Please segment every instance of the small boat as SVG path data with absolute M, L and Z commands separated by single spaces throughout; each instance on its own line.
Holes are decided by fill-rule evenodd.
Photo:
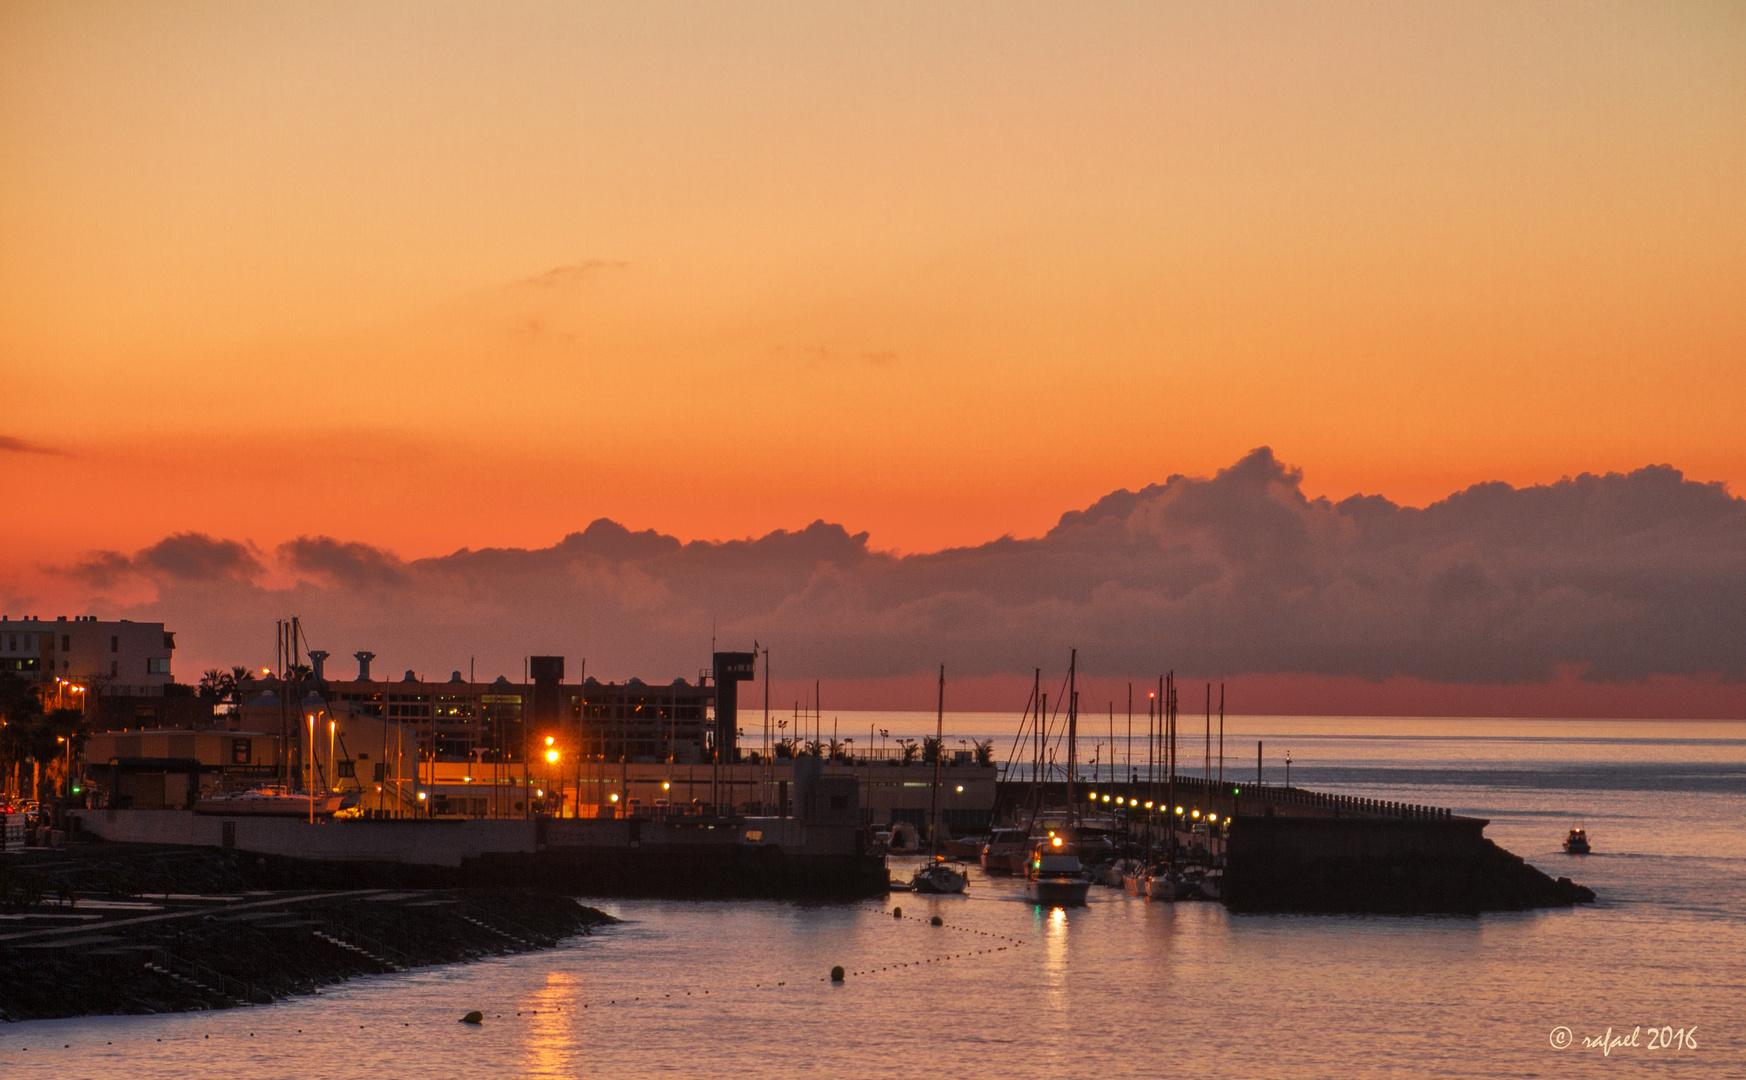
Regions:
M 1045 838 L 1038 845 L 1027 867 L 1026 893 L 1037 903 L 1046 906 L 1060 906 L 1081 905 L 1085 903 L 1092 883 L 1088 878 L 1079 857 L 1060 835 Z
M 1178 899 L 1181 886 L 1180 875 L 1175 874 L 1170 864 L 1160 863 L 1139 872 L 1136 877 L 1133 891 L 1138 895 L 1151 899 L 1173 902 Z
M 940 846 L 948 855 L 962 859 L 979 859 L 988 838 L 982 837 L 972 837 L 961 839 L 943 839 Z
M 1591 852 L 1590 842 L 1583 828 L 1572 828 L 1563 842 L 1563 848 L 1566 853 L 1573 854 L 1586 854 Z
M 196 813 L 209 815 L 307 817 L 312 813 L 317 817 L 330 817 L 341 808 L 345 798 L 342 794 L 297 792 L 283 785 L 268 785 L 260 787 L 226 792 L 213 792 L 199 798 L 190 808 Z
M 980 861 L 984 870 L 990 873 L 1019 874 L 1024 873 L 1030 847 L 1028 828 L 995 828 L 980 851 Z
M 892 825 L 887 842 L 891 852 L 906 852 L 918 850 L 920 846 L 919 833 L 915 826 L 908 822 L 897 822 Z
M 967 875 L 949 866 L 941 859 L 916 870 L 910 882 L 910 891 L 918 893 L 947 894 L 962 893 L 967 885 Z
M 1197 883 L 1197 887 L 1200 898 L 1212 901 L 1221 901 L 1223 894 L 1224 870 L 1215 868 L 1206 871 Z
M 1124 873 L 1122 879 L 1122 886 L 1128 894 L 1142 897 L 1146 896 L 1145 881 L 1149 870 L 1140 863 L 1130 863 Z
M 1128 879 L 1139 872 L 1141 865 L 1137 860 L 1127 859 L 1118 859 L 1104 866 L 1100 883 L 1113 888 L 1126 889 Z

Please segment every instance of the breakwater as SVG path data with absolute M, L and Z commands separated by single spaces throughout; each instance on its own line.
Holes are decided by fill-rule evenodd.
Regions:
M 524 887 L 456 886 L 433 888 L 361 887 L 340 868 L 287 859 L 212 850 L 95 844 L 10 857 L 0 865 L 0 900 L 7 909 L 0 923 L 0 1019 L 17 1020 L 85 1015 L 170 1012 L 262 1004 L 356 977 L 546 948 L 614 920 L 555 891 Z
M 310 824 L 295 818 L 228 818 L 171 810 L 106 809 L 76 812 L 77 833 L 116 842 L 212 848 L 241 855 L 293 860 L 304 880 L 424 887 L 514 883 L 585 895 L 739 898 L 856 899 L 884 894 L 887 880 L 883 857 L 867 849 L 866 834 L 852 810 L 842 824 L 787 817 L 624 817 L 609 819 L 347 820 Z
M 1177 776 L 1174 782 L 1084 785 L 1085 807 L 1106 827 L 1126 832 L 1126 842 L 1155 850 L 1167 845 L 1173 832 L 1180 847 L 1208 846 L 1223 856 L 1227 868 L 1223 903 L 1239 912 L 1296 912 L 1463 913 L 1565 906 L 1596 900 L 1592 889 L 1544 873 L 1482 835 L 1489 822 L 1430 805 L 1331 794 L 1298 788 L 1209 781 L 1205 778 Z M 1031 800 L 1066 800 L 1065 783 L 999 785 L 1000 808 L 1010 815 Z
M 1565 878 L 1547 875 L 1483 836 L 1484 820 L 1454 816 L 1291 817 L 1279 816 L 1236 817 L 1230 825 L 1226 851 L 1226 906 L 1234 912 L 1276 912 L 1473 913 L 1564 906 L 1594 901 L 1594 892 Z

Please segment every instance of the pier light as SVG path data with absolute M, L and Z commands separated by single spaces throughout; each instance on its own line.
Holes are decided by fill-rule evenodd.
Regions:
M 1088 793 L 1088 799 L 1094 801 L 1098 798 L 1097 794 L 1094 790 Z
M 618 793 L 614 792 L 609 795 L 609 801 L 613 803 L 619 802 L 620 797 Z
M 549 735 L 545 737 L 545 744 L 549 747 L 554 745 L 555 741 L 555 737 Z
M 1061 837 L 1057 836 L 1052 838 L 1052 845 L 1056 847 L 1062 846 L 1063 840 Z
M 964 790 L 963 784 L 962 786 L 961 784 L 956 786 L 956 793 L 962 794 Z
M 1149 810 L 1154 808 L 1154 801 L 1147 801 L 1144 805 Z
M 1192 817 L 1198 820 L 1201 816 L 1201 812 L 1197 809 L 1192 810 Z
M 545 758 L 548 763 L 554 764 L 558 762 L 560 758 L 560 752 L 555 749 L 550 749 L 546 751 Z
M 1109 802 L 1112 796 L 1106 794 L 1102 797 L 1102 801 Z
M 1216 813 L 1208 813 L 1208 820 L 1215 822 L 1218 820 Z
M 1184 808 L 1181 806 L 1176 806 L 1174 809 L 1175 814 L 1181 816 L 1184 812 Z
M 671 785 L 669 781 L 662 781 L 662 788 L 664 791 L 669 790 Z
M 473 777 L 469 776 L 464 776 L 463 781 L 464 783 L 468 783 L 472 782 Z
M 536 789 L 536 797 L 544 797 L 543 789 Z
M 422 791 L 417 793 L 417 797 L 419 801 L 425 801 L 427 798 L 427 793 Z

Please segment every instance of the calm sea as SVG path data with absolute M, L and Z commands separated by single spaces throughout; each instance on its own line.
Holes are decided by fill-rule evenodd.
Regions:
M 692 1076 L 989 1077 L 1746 1076 L 1746 725 L 1734 723 L 1235 718 L 1226 722 L 1226 775 L 1253 778 L 1255 739 L 1266 742 L 1269 782 L 1278 782 L 1289 749 L 1294 785 L 1444 806 L 1492 820 L 1487 835 L 1544 869 L 1594 887 L 1601 901 L 1579 909 L 1472 917 L 1232 916 L 1213 904 L 1153 904 L 1100 888 L 1083 910 L 1044 912 L 1024 903 L 1012 883 L 973 875 L 967 896 L 934 899 L 895 893 L 885 904 L 598 902 L 626 923 L 547 953 L 361 981 L 279 1005 L 201 1014 L 22 1023 L 0 1028 L 0 1071 L 61 1077 L 225 1077 Z M 950 715 L 950 738 L 1013 735 L 1010 719 Z M 931 716 L 842 714 L 860 727 L 920 735 Z M 1590 830 L 1596 853 L 1566 857 L 1558 842 L 1575 823 Z M 456 1023 L 471 1008 L 488 1014 L 479 1028 Z M 825 980 L 834 963 L 851 972 L 841 986 Z M 1609 1030 L 1625 1045 L 1584 1046 Z

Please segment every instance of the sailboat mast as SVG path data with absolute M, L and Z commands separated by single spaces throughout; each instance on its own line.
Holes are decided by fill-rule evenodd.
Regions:
M 1036 712 L 1033 718 L 1033 747 L 1031 780 L 1034 787 L 1040 779 L 1040 765 L 1042 738 L 1042 727 L 1043 717 L 1046 711 L 1046 702 L 1040 689 L 1040 668 L 1034 668 L 1033 698 L 1036 703 Z
M 1070 652 L 1068 716 L 1068 748 L 1067 785 L 1066 789 L 1070 820 L 1076 819 L 1076 800 L 1074 778 L 1076 763 L 1076 729 L 1077 707 L 1076 674 L 1076 648 Z
M 1206 686 L 1205 727 L 1205 735 L 1203 769 L 1203 784 L 1210 796 L 1212 780 L 1211 755 L 1211 685 L 1209 681 Z
M 1169 672 L 1165 680 L 1165 703 L 1164 707 L 1165 747 L 1168 800 L 1166 819 L 1169 835 L 1169 849 L 1173 859 L 1176 846 L 1176 802 L 1175 791 L 1176 769 L 1175 737 L 1176 733 L 1176 695 L 1173 672 Z
M 937 704 L 937 717 L 930 834 L 931 854 L 938 855 L 939 780 L 944 750 L 943 743 L 943 718 L 944 664 L 940 668 Z

